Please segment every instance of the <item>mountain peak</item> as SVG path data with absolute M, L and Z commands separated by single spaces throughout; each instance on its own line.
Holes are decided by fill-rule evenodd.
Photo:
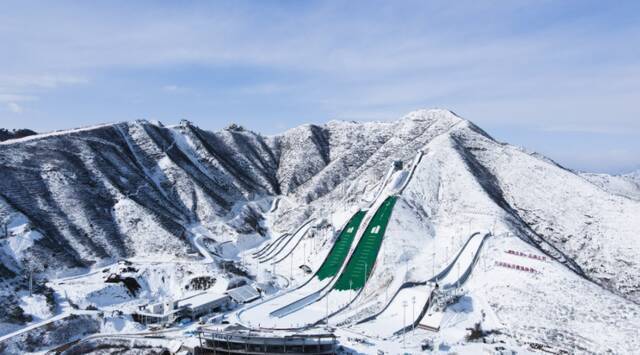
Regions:
M 432 108 L 434 109 L 420 109 L 412 111 L 405 115 L 402 119 L 404 120 L 423 121 L 439 119 L 453 119 L 462 121 L 463 119 L 450 110 L 446 109 Z
M 229 131 L 233 131 L 240 132 L 245 131 L 245 129 L 244 127 L 240 125 L 235 123 L 232 123 L 226 127 L 225 126 L 225 130 Z

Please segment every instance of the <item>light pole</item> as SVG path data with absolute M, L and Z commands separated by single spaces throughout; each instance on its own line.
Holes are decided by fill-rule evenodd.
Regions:
M 366 262 L 365 263 L 365 267 L 363 277 L 363 284 L 362 286 L 363 288 L 366 282 L 367 276 L 367 270 L 368 266 Z
M 402 303 L 403 311 L 403 348 L 406 348 L 406 312 L 407 302 L 405 299 Z
M 454 240 L 455 236 L 456 235 L 452 236 L 451 241 L 452 257 L 455 253 Z
M 489 270 L 487 268 L 486 258 L 487 259 L 486 253 L 481 256 L 481 257 L 483 261 L 484 267 L 484 271 L 485 271 Z
M 415 315 L 415 309 L 416 297 L 414 296 L 412 296 L 412 331 L 415 330 L 415 320 L 416 322 Z
M 328 328 L 329 326 L 329 320 L 328 316 L 329 316 L 328 312 L 329 298 L 329 293 L 327 293 L 326 298 L 326 324 Z
M 435 252 L 433 252 L 432 255 L 432 275 L 435 276 Z
M 388 301 L 388 291 L 389 287 L 385 287 L 385 301 Z
M 349 285 L 351 292 L 352 290 L 354 294 L 355 293 L 353 289 L 353 282 L 351 278 L 350 277 L 350 282 L 349 280 L 350 285 L 350 287 Z
M 405 275 L 405 280 L 409 279 L 408 278 L 408 259 L 406 245 L 406 239 L 403 243 L 403 246 L 405 258 L 405 266 L 406 270 Z

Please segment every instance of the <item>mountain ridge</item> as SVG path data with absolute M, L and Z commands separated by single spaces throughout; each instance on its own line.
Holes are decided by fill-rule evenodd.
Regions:
M 123 258 L 189 258 L 194 251 L 192 227 L 199 224 L 215 236 L 214 246 L 227 241 L 241 249 L 245 239 L 262 240 L 289 230 L 312 216 L 328 220 L 337 205 L 357 206 L 376 192 L 372 189 L 395 161 L 410 162 L 421 149 L 425 153 L 407 190 L 408 202 L 401 205 L 416 209 L 416 219 L 425 222 L 425 233 L 435 228 L 435 223 L 460 224 L 468 223 L 452 211 L 473 221 L 472 214 L 490 210 L 493 215 L 478 223 L 505 223 L 505 228 L 580 275 L 636 304 L 640 301 L 640 269 L 632 250 L 625 249 L 625 237 L 636 243 L 632 232 L 638 228 L 630 216 L 640 212 L 640 203 L 631 196 L 621 196 L 543 156 L 496 140 L 475 124 L 446 110 L 417 110 L 391 122 L 365 122 L 331 121 L 323 125 L 303 125 L 269 137 L 235 125 L 216 132 L 203 130 L 186 120 L 172 127 L 143 120 L 102 125 L 48 133 L 0 144 L 0 224 L 11 225 L 11 238 L 32 238 L 31 245 L 17 250 L 6 238 L 0 245 L 0 269 L 17 276 L 29 267 L 49 278 L 72 268 L 84 268 Z M 277 210 L 269 212 L 269 205 L 276 196 L 282 197 Z

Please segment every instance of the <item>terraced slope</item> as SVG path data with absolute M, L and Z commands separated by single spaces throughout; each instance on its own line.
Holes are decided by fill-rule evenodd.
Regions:
M 334 290 L 357 290 L 363 287 L 370 274 L 378 254 L 388 222 L 397 198 L 396 196 L 390 196 L 385 201 L 378 209 L 368 225 L 345 269 L 334 286 Z
M 354 238 L 365 215 L 365 211 L 357 211 L 351 218 L 342 230 L 329 255 L 318 271 L 316 276 L 321 280 L 335 276 L 338 272 L 343 264 L 346 257 L 351 247 Z

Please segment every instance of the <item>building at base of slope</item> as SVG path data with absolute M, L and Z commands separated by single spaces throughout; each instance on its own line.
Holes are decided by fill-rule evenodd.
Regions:
M 223 330 L 200 329 L 198 334 L 200 345 L 195 348 L 195 354 L 219 354 L 223 355 L 242 354 L 301 354 L 322 355 L 337 354 L 338 344 L 335 335 L 328 333 L 319 333 L 313 332 L 292 334 L 288 333 L 255 332 L 239 326 L 230 326 Z

